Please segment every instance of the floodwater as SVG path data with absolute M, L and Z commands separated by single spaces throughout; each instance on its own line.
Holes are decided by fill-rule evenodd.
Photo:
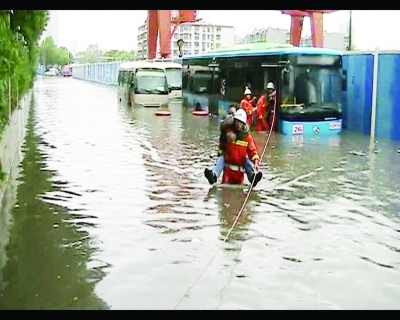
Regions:
M 397 309 L 400 302 L 400 155 L 395 144 L 379 141 L 371 150 L 367 138 L 346 133 L 339 137 L 301 140 L 273 134 L 261 166 L 265 177 L 253 192 L 229 239 L 215 256 L 245 199 L 247 190 L 210 188 L 203 175 L 204 167 L 212 166 L 218 134 L 217 120 L 209 117 L 194 117 L 178 104 L 171 105 L 172 117 L 155 117 L 152 110 L 130 110 L 117 104 L 116 88 L 65 78 L 48 78 L 37 81 L 20 171 L 17 202 L 10 214 L 8 242 L 0 256 L 4 262 L 0 266 L 0 308 L 45 309 L 368 309 Z M 216 257 L 185 297 L 186 292 L 214 256 Z M 267 134 L 256 134 L 256 139 L 261 150 Z

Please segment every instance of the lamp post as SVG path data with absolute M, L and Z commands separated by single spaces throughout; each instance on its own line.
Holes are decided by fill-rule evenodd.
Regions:
M 353 50 L 352 41 L 352 10 L 350 10 L 349 13 L 349 26 L 348 31 L 349 35 L 347 36 L 349 36 L 348 51 Z

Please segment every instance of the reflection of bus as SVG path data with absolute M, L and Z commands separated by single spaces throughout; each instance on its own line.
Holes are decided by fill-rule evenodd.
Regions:
M 171 62 L 159 62 L 158 64 L 164 68 L 166 73 L 168 84 L 168 86 L 170 90 L 169 98 L 172 99 L 181 99 L 182 97 L 182 64 Z
M 118 101 L 125 105 L 149 107 L 167 107 L 169 100 L 169 92 L 167 78 L 164 68 L 155 63 L 142 61 L 122 63 L 119 68 L 118 81 L 118 87 L 117 91 Z
M 189 106 L 201 94 L 201 103 L 208 107 L 209 112 L 223 116 L 231 103 L 237 103 L 241 100 L 246 85 L 250 86 L 253 94 L 259 97 L 268 82 L 273 82 L 277 90 L 278 102 L 277 106 L 278 130 L 285 134 L 339 134 L 342 129 L 341 92 L 345 83 L 342 68 L 342 55 L 340 51 L 323 48 L 295 47 L 288 45 L 269 44 L 264 42 L 241 45 L 220 49 L 197 55 L 183 56 L 183 104 Z M 196 72 L 191 70 L 201 70 L 196 77 Z

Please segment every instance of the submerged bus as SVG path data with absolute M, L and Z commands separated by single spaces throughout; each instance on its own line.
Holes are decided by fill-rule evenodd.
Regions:
M 323 134 L 339 134 L 342 130 L 342 115 L 341 94 L 346 85 L 345 73 L 342 69 L 342 52 L 333 49 L 306 47 L 295 47 L 291 45 L 271 44 L 264 42 L 236 45 L 228 48 L 222 48 L 206 53 L 183 56 L 183 105 L 187 107 L 193 106 L 194 101 L 198 101 L 203 109 L 207 109 L 209 113 L 223 117 L 231 104 L 238 104 L 242 98 L 246 86 L 250 87 L 253 95 L 259 97 L 268 82 L 274 83 L 277 93 L 277 120 L 278 129 L 281 133 L 290 135 Z
M 117 96 L 119 102 L 125 105 L 141 107 L 151 107 L 155 108 L 164 107 L 168 107 L 170 90 L 168 88 L 167 76 L 164 68 L 157 64 L 150 62 L 140 61 L 122 63 L 119 68 Z
M 170 100 L 182 99 L 182 64 L 177 63 L 173 62 L 166 62 L 162 61 L 164 62 L 158 62 L 159 65 L 164 68 L 167 77 L 168 85 L 170 91 L 169 96 Z

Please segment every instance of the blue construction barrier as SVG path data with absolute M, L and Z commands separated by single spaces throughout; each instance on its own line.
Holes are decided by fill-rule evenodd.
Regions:
M 373 103 L 374 57 L 374 52 L 355 52 L 353 53 L 345 53 L 343 57 L 343 66 L 347 73 L 347 90 L 342 93 L 343 110 L 343 124 L 345 129 L 369 135 L 371 134 L 371 123 Z M 374 132 L 374 136 L 378 139 L 383 139 L 400 140 L 400 90 L 398 90 L 398 84 L 397 79 L 400 79 L 400 52 L 388 51 L 380 51 L 377 56 L 378 62 L 376 104 L 376 114 Z
M 117 85 L 118 77 L 118 73 L 119 67 L 122 62 L 107 62 L 103 63 L 94 63 L 78 65 L 74 65 L 72 69 L 72 77 L 78 79 L 96 82 L 109 85 Z

